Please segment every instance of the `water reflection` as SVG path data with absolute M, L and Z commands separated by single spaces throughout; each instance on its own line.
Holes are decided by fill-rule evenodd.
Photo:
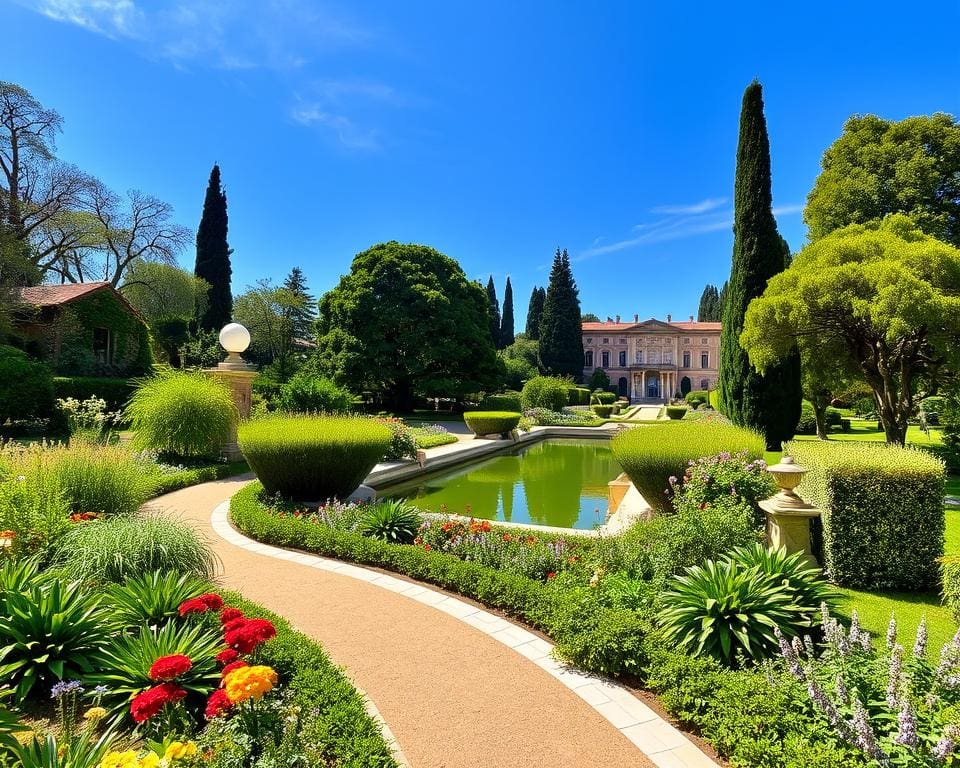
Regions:
M 465 467 L 388 489 L 385 495 L 392 497 L 407 497 L 421 509 L 437 512 L 444 506 L 448 512 L 495 520 L 565 527 L 590 528 L 602 522 L 607 504 L 607 483 L 619 474 L 620 469 L 612 456 L 607 442 L 598 440 L 547 440 L 513 453 L 499 456 Z

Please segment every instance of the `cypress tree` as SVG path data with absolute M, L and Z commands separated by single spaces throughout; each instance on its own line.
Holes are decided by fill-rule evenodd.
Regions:
M 697 318 L 699 322 L 718 322 L 721 320 L 720 307 L 720 300 L 717 288 L 711 284 L 707 284 L 701 296 L 699 305 Z
M 202 217 L 197 231 L 195 275 L 209 283 L 208 300 L 197 320 L 203 330 L 218 330 L 224 325 L 230 322 L 232 311 L 230 248 L 227 239 L 228 223 L 226 194 L 222 188 L 219 165 L 215 164 L 211 171 L 204 201 Z
M 499 348 L 504 348 L 512 344 L 515 339 L 515 330 L 513 298 L 513 292 L 510 278 L 508 275 L 505 288 L 499 336 Z
M 545 290 L 541 287 L 534 286 L 528 306 L 526 325 L 526 334 L 529 339 L 534 340 L 539 340 L 540 336 L 540 326 L 545 298 Z
M 495 348 L 501 348 L 499 343 L 501 319 L 499 302 L 497 297 L 496 290 L 492 275 L 490 275 L 486 288 L 487 295 L 489 306 L 491 335 Z
M 769 143 L 763 109 L 762 86 L 755 80 L 744 92 L 740 121 L 734 197 L 734 242 L 732 268 L 725 297 L 718 387 L 721 409 L 736 424 L 752 428 L 764 434 L 769 450 L 779 449 L 781 442 L 792 437 L 800 415 L 800 395 L 799 356 L 795 354 L 762 376 L 753 369 L 739 340 L 744 324 L 744 316 L 750 301 L 763 293 L 769 279 L 784 269 L 788 258 L 773 215 Z
M 583 369 L 583 353 L 581 315 L 578 291 L 573 276 L 567 251 L 558 248 L 554 258 L 540 322 L 540 334 L 539 353 L 541 367 L 550 374 L 562 376 L 570 375 L 576 380 L 581 380 Z

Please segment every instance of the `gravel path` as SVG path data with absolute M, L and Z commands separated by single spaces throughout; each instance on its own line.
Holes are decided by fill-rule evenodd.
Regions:
M 191 487 L 156 499 L 151 505 L 191 524 L 210 540 L 224 567 L 220 582 L 288 618 L 295 627 L 317 639 L 377 707 L 413 768 L 608 768 L 650 768 L 654 764 L 597 711 L 538 666 L 497 641 L 453 617 L 379 587 L 352 578 L 261 555 L 231 545 L 216 535 L 210 525 L 210 512 L 246 483 L 233 479 Z

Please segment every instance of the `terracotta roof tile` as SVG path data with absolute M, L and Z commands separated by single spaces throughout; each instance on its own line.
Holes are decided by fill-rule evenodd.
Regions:
M 612 322 L 582 322 L 582 328 L 584 332 L 619 332 L 641 327 L 651 321 L 620 323 Z M 656 322 L 682 330 L 718 331 L 722 329 L 722 324 L 718 322 L 669 322 L 656 320 Z
M 87 283 L 52 285 L 43 285 L 16 289 L 20 302 L 37 306 L 56 306 L 68 303 L 89 294 L 110 286 L 109 282 L 93 282 Z

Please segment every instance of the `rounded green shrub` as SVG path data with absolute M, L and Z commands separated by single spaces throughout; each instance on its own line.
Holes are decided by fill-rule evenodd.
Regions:
M 570 386 L 569 382 L 561 378 L 545 376 L 538 376 L 531 379 L 524 384 L 521 394 L 522 405 L 524 409 L 537 408 L 543 408 L 553 411 L 561 411 L 568 402 L 567 390 Z
M 695 407 L 697 405 L 708 404 L 709 400 L 709 394 L 707 390 L 694 390 L 689 392 L 685 395 L 684 399 L 691 407 Z
M 21 350 L 11 346 L 0 345 L 0 425 L 10 419 L 15 420 L 49 416 L 53 406 L 53 381 L 50 369 L 44 364 L 30 358 Z
M 522 410 L 521 394 L 517 392 L 507 392 L 505 393 L 489 395 L 484 398 L 480 405 L 482 410 L 491 411 L 503 411 L 518 412 Z
M 464 413 L 464 420 L 467 425 L 476 435 L 505 434 L 516 428 L 522 415 L 518 412 L 498 411 L 474 411 Z
M 592 393 L 591 402 L 606 405 L 614 403 L 618 397 L 612 392 L 601 390 L 597 390 Z
M 238 431 L 239 447 L 268 494 L 279 493 L 287 497 L 315 500 L 345 497 L 354 491 L 390 448 L 393 433 L 386 426 L 373 420 L 359 417 L 313 416 L 272 416 L 242 424 Z
M 689 409 L 685 406 L 666 406 L 666 415 L 671 420 L 682 420 Z
M 346 413 L 353 409 L 353 397 L 350 392 L 338 386 L 329 379 L 302 372 L 297 374 L 280 387 L 277 403 L 281 410 L 292 413 Z
M 231 391 L 225 384 L 204 373 L 171 370 L 143 380 L 132 396 L 124 412 L 134 432 L 133 443 L 135 448 L 155 451 L 162 455 L 186 458 L 201 458 L 216 457 L 229 437 L 231 424 L 238 416 Z
M 656 511 L 669 512 L 673 510 L 667 491 L 671 477 L 682 477 L 690 461 L 727 452 L 733 454 L 744 452 L 748 459 L 763 458 L 765 446 L 763 437 L 753 431 L 728 424 L 685 421 L 664 421 L 635 427 L 614 437 L 611 441 L 613 455 L 644 498 Z
M 611 416 L 614 410 L 614 405 L 598 404 L 594 404 L 591 408 L 596 415 L 602 418 L 607 418 Z
M 395 544 L 412 544 L 422 521 L 420 511 L 415 507 L 402 500 L 395 500 L 372 505 L 365 510 L 359 521 L 359 527 L 362 535 L 378 539 Z

